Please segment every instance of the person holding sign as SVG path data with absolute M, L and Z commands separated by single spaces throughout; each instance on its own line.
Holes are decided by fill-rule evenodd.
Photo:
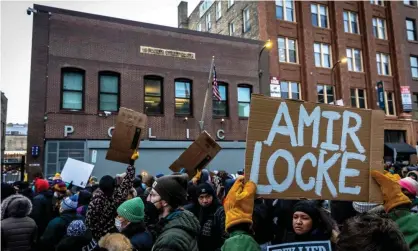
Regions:
M 133 165 L 135 161 L 139 156 L 137 151 L 135 151 L 131 158 L 130 163 L 126 171 L 126 174 L 118 187 L 116 187 L 116 183 L 114 178 L 108 175 L 102 177 L 99 183 L 99 189 L 95 192 L 87 210 L 86 219 L 86 226 L 92 231 L 93 237 L 97 242 L 100 238 L 108 233 L 117 232 L 114 219 L 116 218 L 117 214 L 116 210 L 127 198 L 129 190 L 133 185 L 133 181 L 135 177 L 135 168 Z

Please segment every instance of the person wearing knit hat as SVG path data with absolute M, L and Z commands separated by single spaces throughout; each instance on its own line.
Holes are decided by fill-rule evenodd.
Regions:
M 91 232 L 87 228 L 82 220 L 73 220 L 69 225 L 67 229 L 66 236 L 60 241 L 55 250 L 58 251 L 85 251 L 87 250 L 92 251 L 96 251 L 100 250 L 96 241 L 92 239 Z
M 43 179 L 36 179 L 34 184 L 35 190 L 36 193 L 40 193 L 49 189 L 49 184 L 47 180 Z
M 117 213 L 118 215 L 115 220 L 115 225 L 118 230 L 129 239 L 134 248 L 138 250 L 148 249 L 152 249 L 152 236 L 146 229 L 144 221 L 145 214 L 144 211 L 144 204 L 141 198 L 137 197 L 126 201 L 120 205 L 117 209 Z
M 167 250 L 183 250 L 198 251 L 198 246 L 197 239 L 200 232 L 200 224 L 197 218 L 190 212 L 180 207 L 186 202 L 187 194 L 188 174 L 183 174 L 175 173 L 171 175 L 167 175 L 157 179 L 152 186 L 152 189 L 146 200 L 154 205 L 159 212 L 160 221 L 157 224 L 161 230 L 155 241 L 153 248 L 154 251 Z
M 67 231 L 66 235 L 69 236 L 80 236 L 84 235 L 87 230 L 87 229 L 83 221 L 81 220 L 73 220 L 69 225 L 67 229 Z
M 352 205 L 354 209 L 357 213 L 366 213 L 370 211 L 379 206 L 380 205 L 376 203 L 358 202 L 353 202 Z M 383 208 L 384 207 L 380 208 L 383 209 Z M 380 209 L 379 211 L 381 211 Z
M 398 182 L 402 188 L 403 191 L 405 195 L 406 195 L 413 200 L 418 194 L 418 182 L 412 178 L 411 177 L 407 177 L 398 181 Z
M 61 173 L 56 173 L 53 178 L 54 182 L 56 180 L 62 180 L 62 178 L 60 174 Z
M 60 210 L 60 215 L 49 222 L 49 223 L 44 233 L 41 238 L 40 242 L 41 246 L 40 250 L 55 250 L 57 245 L 60 241 L 67 233 L 67 228 L 72 221 L 77 220 L 82 220 L 82 217 L 78 215 L 76 211 L 78 203 L 78 195 L 72 195 L 72 196 L 64 198 L 61 203 Z

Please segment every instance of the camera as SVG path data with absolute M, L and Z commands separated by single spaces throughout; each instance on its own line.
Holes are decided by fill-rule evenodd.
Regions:
M 29 7 L 27 10 L 27 15 L 31 15 L 31 13 L 35 13 L 39 12 L 35 9 Z

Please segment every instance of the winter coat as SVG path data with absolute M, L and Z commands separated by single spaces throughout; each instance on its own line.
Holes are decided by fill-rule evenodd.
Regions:
M 121 233 L 127 237 L 130 241 L 133 247 L 137 250 L 143 251 L 147 251 L 151 250 L 152 246 L 153 240 L 151 233 L 146 230 L 145 223 L 141 222 L 139 223 L 130 223 L 127 227 L 123 229 Z
M 116 187 L 111 197 L 106 196 L 99 188 L 93 195 L 93 197 L 88 207 L 86 218 L 86 226 L 92 231 L 93 237 L 97 242 L 101 237 L 108 233 L 113 232 L 117 232 L 114 223 L 117 213 L 116 209 L 127 199 L 128 193 L 132 186 L 135 175 L 135 169 L 132 165 L 127 168 L 126 174 L 122 181 L 120 185 Z
M 249 234 L 244 231 L 240 230 L 238 230 L 231 233 L 230 236 L 225 242 L 221 249 L 223 251 L 257 251 L 261 250 L 259 245 Z
M 161 229 L 159 235 L 156 239 L 155 243 L 151 251 L 198 251 L 197 238 L 200 230 L 200 226 L 199 222 L 195 216 L 190 212 L 186 210 L 177 210 L 161 220 L 158 224 L 160 225 Z
M 82 236 L 67 236 L 62 239 L 59 243 L 56 248 L 56 251 L 96 251 L 100 250 L 100 249 L 97 242 L 92 239 L 92 236 L 90 231 L 86 231 L 86 233 Z
M 411 251 L 418 251 L 418 215 L 416 214 L 410 213 L 408 209 L 395 209 L 390 212 L 389 215 L 397 224 L 398 225 L 400 230 L 404 236 L 406 243 L 408 244 Z
M 32 214 L 31 212 L 30 217 L 36 222 L 38 229 L 38 239 L 42 236 L 48 224 L 53 218 L 53 203 L 52 205 L 53 192 L 49 190 L 40 193 L 36 196 L 34 198 L 32 203 L 33 205 Z
M 270 201 L 262 199 L 256 199 L 254 203 L 254 208 L 252 217 L 253 221 L 253 229 L 255 234 L 254 238 L 257 243 L 263 244 L 272 240 L 274 231 L 273 216 L 273 212 L 274 208 L 270 205 Z
M 74 220 L 82 220 L 82 218 L 77 214 L 75 210 L 69 210 L 61 213 L 59 217 L 54 218 L 48 225 L 41 239 L 41 246 L 43 251 L 51 250 L 55 250 L 56 246 L 66 234 L 68 225 Z
M 22 251 L 31 250 L 37 238 L 37 227 L 35 221 L 28 216 L 32 209 L 32 203 L 28 198 L 22 195 L 13 195 L 8 197 L 1 203 L 1 240 L 2 250 L 7 251 Z
M 204 208 L 200 207 L 200 212 L 198 217 L 200 224 L 201 229 L 198 240 L 199 251 L 209 251 L 216 250 L 221 248 L 227 236 L 225 232 L 225 212 L 223 207 L 222 207 L 219 202 L 214 205 L 208 208 Z

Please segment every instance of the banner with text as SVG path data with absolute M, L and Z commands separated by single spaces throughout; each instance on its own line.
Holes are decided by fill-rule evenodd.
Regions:
M 302 242 L 288 243 L 270 246 L 267 247 L 267 251 L 332 251 L 330 241 L 315 241 L 311 242 Z
M 370 170 L 378 170 L 383 171 L 384 123 L 384 112 L 380 110 L 370 110 L 349 108 L 331 105 L 311 103 L 301 101 L 272 98 L 261 95 L 252 95 L 250 113 L 247 132 L 245 166 L 246 179 L 250 179 L 257 184 L 257 193 L 265 198 L 301 199 L 299 198 L 359 201 L 382 202 L 381 192 L 377 184 L 370 175 Z

